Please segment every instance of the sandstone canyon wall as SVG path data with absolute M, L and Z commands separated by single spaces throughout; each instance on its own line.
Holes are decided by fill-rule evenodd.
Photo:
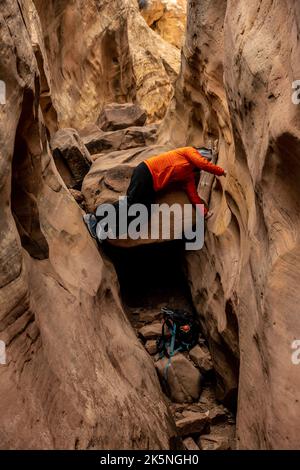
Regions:
M 139 11 L 137 0 L 78 0 L 74 2 L 53 0 L 47 1 L 47 8 L 44 0 L 34 0 L 41 22 L 51 75 L 53 101 L 57 111 L 60 126 L 81 128 L 96 121 L 104 103 L 136 101 L 147 111 L 150 122 L 163 117 L 173 93 L 173 83 L 178 73 L 180 64 L 180 52 L 176 47 L 165 41 L 147 26 Z
M 194 302 L 209 340 L 211 352 L 218 377 L 219 398 L 230 400 L 239 382 L 237 431 L 240 448 L 288 449 L 299 448 L 300 442 L 300 378 L 299 371 L 291 360 L 291 343 L 300 335 L 299 293 L 300 244 L 299 237 L 300 211 L 300 107 L 292 103 L 292 82 L 300 78 L 300 3 L 292 0 L 270 0 L 245 2 L 234 0 L 189 0 L 188 5 L 188 31 L 182 59 L 182 67 L 175 94 L 161 132 L 161 141 L 172 139 L 173 144 L 201 144 L 211 139 L 219 139 L 219 164 L 228 171 L 228 178 L 215 181 L 211 197 L 211 207 L 215 216 L 209 221 L 204 250 L 187 255 L 187 266 Z
M 47 90 L 47 74 L 54 66 L 43 53 L 44 45 L 38 43 L 40 27 L 33 4 L 28 0 L 21 1 L 2 0 L 0 4 L 0 75 L 6 86 L 6 105 L 0 104 L 0 263 L 0 339 L 6 343 L 7 364 L 0 367 L 0 448 L 13 449 L 55 449 L 169 448 L 173 427 L 152 362 L 138 341 L 123 311 L 119 296 L 116 274 L 110 263 L 101 256 L 82 221 L 82 212 L 59 175 L 50 153 L 43 113 L 55 124 L 49 97 L 41 93 Z M 67 94 L 62 80 L 61 91 Z M 49 18 L 53 9 L 49 2 Z M 63 113 L 68 109 L 62 102 Z
M 186 16 L 187 0 L 140 0 L 139 4 L 142 15 L 145 19 L 148 25 L 164 39 L 178 48 L 182 47 L 185 35 L 186 21 Z
M 0 264 L 0 339 L 6 342 L 8 365 L 0 367 L 0 448 L 75 448 L 82 449 L 169 448 L 175 430 L 151 360 L 136 337 L 123 310 L 115 270 L 102 251 L 97 249 L 83 224 L 81 211 L 56 168 L 49 148 L 50 138 L 59 127 L 73 126 L 80 131 L 92 157 L 87 153 L 86 166 L 95 160 L 79 194 L 92 206 L 125 191 L 133 166 L 142 159 L 175 145 L 201 144 L 218 139 L 220 164 L 228 171 L 228 178 L 214 181 L 210 201 L 214 216 L 208 223 L 204 249 L 186 254 L 186 270 L 194 303 L 207 338 L 217 378 L 218 399 L 238 410 L 237 435 L 239 448 L 299 448 L 300 374 L 291 360 L 291 341 L 300 338 L 300 322 L 298 313 L 300 252 L 299 237 L 300 213 L 300 106 L 292 104 L 292 81 L 300 79 L 299 52 L 300 8 L 297 0 L 269 0 L 246 2 L 235 0 L 188 0 L 187 31 L 176 89 L 156 141 L 156 126 L 134 127 L 104 134 L 95 124 L 105 103 L 135 101 L 147 111 L 148 122 L 161 121 L 170 101 L 179 66 L 183 17 L 178 24 L 172 5 L 184 5 L 184 1 L 78 0 L 44 0 L 1 0 L 0 5 L 0 80 L 6 81 L 7 103 L 0 106 Z M 85 135 L 83 129 L 91 125 L 95 134 Z M 175 17 L 171 37 L 167 25 Z M 163 23 L 167 4 L 171 13 Z M 68 131 L 76 141 L 76 130 Z

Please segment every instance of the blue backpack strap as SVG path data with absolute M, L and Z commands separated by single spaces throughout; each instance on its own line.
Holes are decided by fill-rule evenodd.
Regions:
M 168 372 L 169 366 L 170 368 L 172 356 L 182 348 L 180 347 L 175 350 L 174 347 L 175 347 L 176 331 L 176 324 L 174 323 L 172 328 L 171 335 L 171 339 L 169 351 L 169 358 L 164 370 L 164 376 L 165 380 L 167 380 Z
M 159 358 L 162 359 L 165 355 L 165 349 L 169 349 L 168 348 L 167 346 L 168 342 L 166 339 L 165 330 L 166 324 L 166 320 L 165 320 L 162 325 L 162 333 L 161 335 L 162 349 L 159 355 Z

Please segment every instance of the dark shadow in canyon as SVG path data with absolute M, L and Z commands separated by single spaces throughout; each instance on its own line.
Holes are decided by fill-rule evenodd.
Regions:
M 104 243 L 104 252 L 113 263 L 119 280 L 121 296 L 125 310 L 131 322 L 135 327 L 135 311 L 140 309 L 159 312 L 162 306 L 168 306 L 172 308 L 182 308 L 191 312 L 195 312 L 187 276 L 185 270 L 185 258 L 186 254 L 184 241 L 176 240 L 163 243 L 148 244 L 131 248 L 121 248 Z M 208 343 L 210 350 L 221 349 L 218 356 L 223 357 L 224 366 L 228 367 L 228 373 L 238 376 L 239 362 L 223 339 L 219 344 Z M 236 318 L 232 310 L 232 306 L 229 302 L 226 306 L 226 314 L 228 322 L 227 331 L 229 339 L 233 337 L 238 341 L 238 328 Z M 221 400 L 232 412 L 236 413 L 237 403 L 237 389 L 233 389 L 227 396 L 225 400 Z M 209 386 L 216 390 L 219 395 L 223 396 L 222 390 L 222 377 L 217 380 L 214 373 L 209 378 Z M 228 361 L 230 357 L 230 366 Z
M 169 242 L 145 245 L 127 249 L 114 247 L 107 244 L 105 248 L 106 253 L 114 264 L 118 276 L 123 302 L 130 307 L 145 307 L 154 308 L 162 303 L 169 304 L 173 308 L 186 306 L 192 308 L 192 302 L 189 288 L 183 267 L 185 253 L 184 248 L 184 244 L 181 240 Z
M 41 161 L 40 161 L 42 149 L 40 140 L 39 125 L 34 113 L 34 109 L 37 104 L 32 92 L 25 90 L 24 94 L 22 110 L 16 133 L 12 167 L 11 205 L 13 214 L 20 237 L 23 248 L 26 249 L 30 256 L 37 259 L 46 259 L 49 255 L 49 251 L 48 244 L 41 230 L 39 218 L 38 200 L 42 179 Z

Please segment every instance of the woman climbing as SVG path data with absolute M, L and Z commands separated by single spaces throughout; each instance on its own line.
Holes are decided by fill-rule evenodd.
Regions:
M 154 203 L 156 193 L 167 188 L 175 183 L 185 190 L 189 199 L 192 204 L 204 204 L 198 194 L 195 180 L 196 174 L 202 170 L 218 176 L 226 176 L 226 171 L 220 167 L 210 162 L 212 155 L 211 151 L 205 148 L 191 147 L 183 147 L 152 157 L 142 162 L 134 169 L 128 189 L 126 194 L 127 198 L 114 204 L 117 211 L 120 210 L 120 204 L 127 204 L 127 210 L 130 206 L 137 203 L 145 205 L 149 211 L 151 204 Z M 95 214 L 87 214 L 83 217 L 92 237 L 100 239 L 96 231 L 97 223 L 101 223 Z M 205 218 L 208 219 L 212 214 L 205 206 L 204 213 Z

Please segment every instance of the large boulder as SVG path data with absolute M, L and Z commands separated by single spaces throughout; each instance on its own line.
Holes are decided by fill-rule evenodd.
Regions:
M 91 157 L 89 152 L 83 143 L 77 131 L 73 129 L 59 129 L 54 135 L 51 140 L 50 144 L 54 160 L 57 167 L 67 186 L 71 188 L 77 187 L 81 187 L 81 184 L 85 176 L 89 170 L 92 162 Z
M 83 137 L 83 142 L 92 155 L 101 153 L 103 154 L 109 152 L 120 150 L 126 150 L 132 148 L 141 147 L 154 144 L 156 137 L 157 127 L 156 124 L 145 126 L 140 127 L 136 126 L 110 132 L 104 132 L 99 129 Z
M 198 400 L 201 392 L 201 375 L 198 369 L 181 353 L 177 353 L 172 359 L 170 364 L 167 368 L 168 362 L 168 358 L 159 359 L 155 364 L 159 376 L 162 384 L 167 393 L 174 402 L 181 403 L 192 402 Z
M 82 189 L 86 207 L 89 212 L 94 212 L 98 205 L 105 203 L 112 203 L 118 200 L 118 198 L 125 195 L 129 184 L 133 169 L 137 164 L 151 156 L 156 155 L 170 149 L 169 146 L 152 145 L 146 148 L 142 147 L 123 151 L 118 151 L 99 156 L 95 161 L 83 182 Z M 127 238 L 112 239 L 108 241 L 112 245 L 127 248 L 135 247 L 135 246 L 165 241 L 166 239 L 163 234 L 163 226 L 157 216 L 158 212 L 158 207 L 151 216 L 150 223 L 142 226 L 140 238 L 134 240 Z M 193 208 L 191 212 L 185 212 L 185 205 L 189 205 L 189 200 L 185 192 L 179 188 L 175 187 L 167 191 L 158 193 L 155 202 L 157 204 L 166 204 L 171 207 L 174 203 L 178 204 L 182 214 L 185 214 L 185 226 L 191 228 L 195 222 L 195 211 Z M 182 238 L 182 227 L 178 218 L 171 216 L 169 240 Z
M 104 131 L 113 131 L 123 129 L 134 126 L 142 126 L 146 123 L 147 115 L 141 107 L 136 104 L 127 103 L 125 104 L 112 103 L 105 106 L 100 115 L 97 121 L 97 125 Z
M 147 158 L 169 150 L 170 146 L 153 145 L 146 147 L 139 147 L 126 150 L 110 152 L 105 154 L 101 154 L 96 158 L 91 167 L 89 172 L 84 179 L 82 189 L 88 211 L 93 212 L 98 205 L 107 202 L 115 202 L 118 198 L 126 193 L 134 167 Z
M 147 245 L 155 243 L 162 243 L 175 240 L 182 240 L 183 236 L 182 217 L 184 217 L 184 223 L 185 229 L 192 229 L 195 224 L 196 218 L 194 207 L 190 212 L 185 212 L 185 207 L 190 206 L 189 200 L 186 194 L 181 190 L 172 190 L 158 195 L 154 202 L 157 206 L 151 213 L 146 224 L 141 226 L 141 228 L 138 234 L 138 238 L 134 239 L 129 237 L 125 238 L 108 239 L 109 244 L 113 246 L 125 248 L 132 248 L 143 245 Z M 158 206 L 163 205 L 168 208 L 166 212 L 167 217 L 162 224 Z M 174 203 L 178 207 L 174 213 L 170 210 Z

